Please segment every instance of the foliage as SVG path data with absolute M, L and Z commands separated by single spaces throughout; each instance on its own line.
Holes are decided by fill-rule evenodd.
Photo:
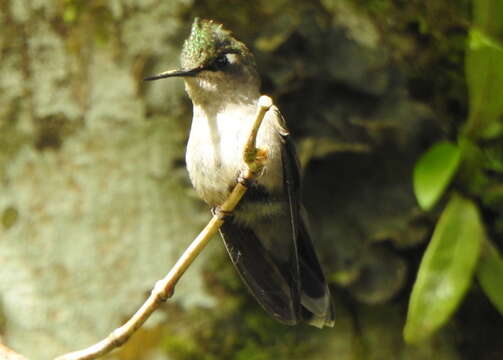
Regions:
M 415 194 L 422 208 L 431 209 L 445 192 L 455 175 L 459 181 L 452 185 L 459 190 L 468 193 L 472 200 L 453 193 L 437 224 L 431 241 L 423 257 L 411 295 L 404 335 L 406 341 L 414 343 L 427 338 L 448 320 L 459 305 L 471 282 L 472 276 L 475 270 L 483 290 L 498 310 L 503 314 L 503 262 L 497 248 L 490 240 L 490 234 L 497 234 L 498 230 L 487 221 L 483 222 L 479 214 L 489 211 L 496 215 L 496 225 L 500 222 L 503 211 L 498 195 L 503 184 L 501 180 L 503 157 L 501 142 L 503 137 L 503 48 L 500 43 L 503 33 L 503 20 L 498 14 L 503 13 L 503 2 L 495 0 L 479 0 L 473 2 L 473 20 L 466 50 L 466 75 L 469 92 L 469 116 L 458 137 L 458 144 L 437 143 L 420 158 L 416 165 L 414 176 Z M 479 208 L 477 204 L 483 199 L 483 207 Z M 482 255 L 479 260 L 479 250 L 482 246 Z
M 477 276 L 481 286 L 495 307 L 503 314 L 503 288 L 501 285 L 503 277 L 503 258 L 490 242 L 485 242 L 478 269 Z
M 440 142 L 436 144 L 419 159 L 414 170 L 414 174 L 413 178 L 414 184 L 414 190 L 420 206 L 425 210 L 429 210 L 434 206 L 441 196 L 457 171 L 460 161 L 460 149 L 451 143 L 447 142 Z
M 484 239 L 484 229 L 476 206 L 472 201 L 457 194 L 453 194 L 439 221 L 427 250 L 424 255 L 410 301 L 408 317 L 404 333 L 406 341 L 413 342 L 427 337 L 447 320 L 458 306 L 462 298 L 470 285 L 478 258 L 481 244 Z
M 493 138 L 503 136 L 503 122 L 501 117 L 503 113 L 503 89 L 501 85 L 503 81 L 503 46 L 501 39 L 503 32 L 503 21 L 501 17 L 503 10 L 503 2 L 495 0 L 478 0 L 473 2 L 474 8 L 474 17 L 469 39 L 465 63 L 470 103 L 470 112 L 464 132 L 465 136 L 472 138 L 488 137 Z

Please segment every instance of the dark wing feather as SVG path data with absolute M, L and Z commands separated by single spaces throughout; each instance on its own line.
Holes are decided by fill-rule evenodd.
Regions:
M 289 133 L 283 128 L 281 132 L 284 142 L 282 158 L 285 188 L 288 196 L 290 212 L 292 222 L 294 246 L 297 252 L 295 271 L 296 271 L 299 285 L 302 308 L 301 317 L 303 321 L 307 322 L 319 327 L 328 326 L 333 326 L 334 322 L 334 308 L 329 289 L 314 249 L 306 224 L 306 218 L 301 214 L 300 193 L 300 171 L 295 147 L 289 136 Z
M 266 311 L 280 322 L 290 325 L 306 322 L 319 327 L 333 325 L 333 309 L 330 294 L 322 271 L 314 251 L 303 217 L 300 213 L 300 176 L 295 149 L 282 122 L 281 114 L 274 108 L 278 131 L 283 140 L 282 154 L 284 193 L 278 197 L 284 209 L 268 218 L 254 220 L 247 223 L 238 222 L 233 218 L 227 219 L 219 230 L 233 263 L 244 282 L 260 304 Z M 264 202 L 264 194 L 256 187 L 251 187 L 241 202 L 249 202 L 256 198 Z
M 220 232 L 232 261 L 242 279 L 256 299 L 264 309 L 267 312 L 279 321 L 288 325 L 293 325 L 297 323 L 297 315 L 290 291 L 290 281 L 278 265 L 276 260 L 272 258 L 270 251 L 266 250 L 251 228 L 235 223 L 230 219 L 220 227 Z
M 299 242 L 300 196 L 300 174 L 297 156 L 294 145 L 291 141 L 284 127 L 280 127 L 280 134 L 283 140 L 282 157 L 283 183 L 288 202 L 288 206 L 292 238 L 291 240 L 289 261 L 291 274 L 293 279 L 291 290 L 291 294 L 296 315 L 298 320 L 302 319 L 301 296 L 301 275 L 298 242 Z M 277 114 L 278 118 L 282 120 L 281 115 L 278 110 Z

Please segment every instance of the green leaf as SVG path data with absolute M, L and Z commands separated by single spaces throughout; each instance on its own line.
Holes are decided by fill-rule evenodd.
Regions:
M 436 144 L 425 153 L 421 157 L 416 164 L 414 171 L 413 178 L 414 191 L 419 204 L 422 209 L 427 210 L 431 209 L 437 202 L 442 195 L 454 176 L 459 166 L 461 158 L 461 152 L 459 147 L 449 142 L 441 142 Z
M 473 2 L 473 19 L 467 46 L 465 68 L 469 94 L 470 112 L 464 131 L 470 138 L 489 137 L 500 135 L 503 112 L 503 67 L 503 45 L 501 41 L 503 37 L 503 21 L 500 20 L 503 13 L 503 2 L 499 0 L 478 0 Z
M 502 315 L 503 313 L 503 258 L 496 248 L 488 241 L 487 241 L 484 248 L 477 271 L 477 278 L 482 288 L 493 304 Z
M 444 210 L 436 226 L 434 233 L 422 260 L 410 299 L 407 318 L 404 330 L 404 337 L 407 343 L 416 343 L 428 337 L 447 322 L 456 309 L 470 285 L 480 251 L 481 244 L 485 237 L 483 224 L 481 222 L 478 209 L 472 201 L 454 193 L 447 206 Z
M 470 50 L 479 50 L 485 47 L 493 48 L 495 50 L 503 52 L 503 45 L 496 41 L 496 40 L 489 37 L 485 34 L 476 28 L 472 28 L 470 31 L 469 43 L 468 44 Z

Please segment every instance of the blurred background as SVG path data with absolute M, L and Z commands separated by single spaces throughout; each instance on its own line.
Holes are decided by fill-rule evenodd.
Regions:
M 217 236 L 181 280 L 174 295 L 130 341 L 107 359 L 252 359 L 414 359 L 503 359 L 503 262 L 499 254 L 503 241 L 503 8 L 500 1 L 304 0 L 204 0 L 0 0 L 0 342 L 31 359 L 46 359 L 93 344 L 121 324 L 142 304 L 156 280 L 164 275 L 210 217 L 207 207 L 195 197 L 185 169 L 184 156 L 192 109 L 180 79 L 143 83 L 143 77 L 179 66 L 179 53 L 195 16 L 220 21 L 255 53 L 264 93 L 271 95 L 285 116 L 298 148 L 304 175 L 303 198 L 310 216 L 315 245 L 331 284 L 337 310 L 335 328 L 321 330 L 307 326 L 285 327 L 267 316 L 243 286 Z

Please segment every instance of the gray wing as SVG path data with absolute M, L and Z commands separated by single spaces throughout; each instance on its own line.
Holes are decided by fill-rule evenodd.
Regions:
M 284 121 L 278 110 L 278 115 L 282 121 L 281 135 L 284 141 L 282 158 L 285 188 L 287 192 L 292 226 L 293 230 L 295 246 L 297 253 L 297 265 L 301 302 L 302 320 L 318 327 L 329 326 L 334 326 L 334 307 L 331 295 L 322 270 L 314 249 L 308 229 L 306 217 L 301 210 L 300 177 L 299 165 L 295 147 L 284 125 Z
M 312 245 L 303 216 L 300 211 L 300 175 L 295 148 L 289 137 L 279 111 L 274 107 L 277 123 L 277 130 L 283 139 L 282 156 L 284 191 L 280 194 L 269 194 L 259 186 L 251 186 L 240 204 L 256 201 L 279 201 L 283 210 L 268 217 L 244 224 L 229 218 L 221 227 L 220 232 L 232 261 L 242 279 L 265 311 L 282 323 L 290 325 L 305 322 L 320 327 L 333 325 L 333 308 L 330 293 Z

